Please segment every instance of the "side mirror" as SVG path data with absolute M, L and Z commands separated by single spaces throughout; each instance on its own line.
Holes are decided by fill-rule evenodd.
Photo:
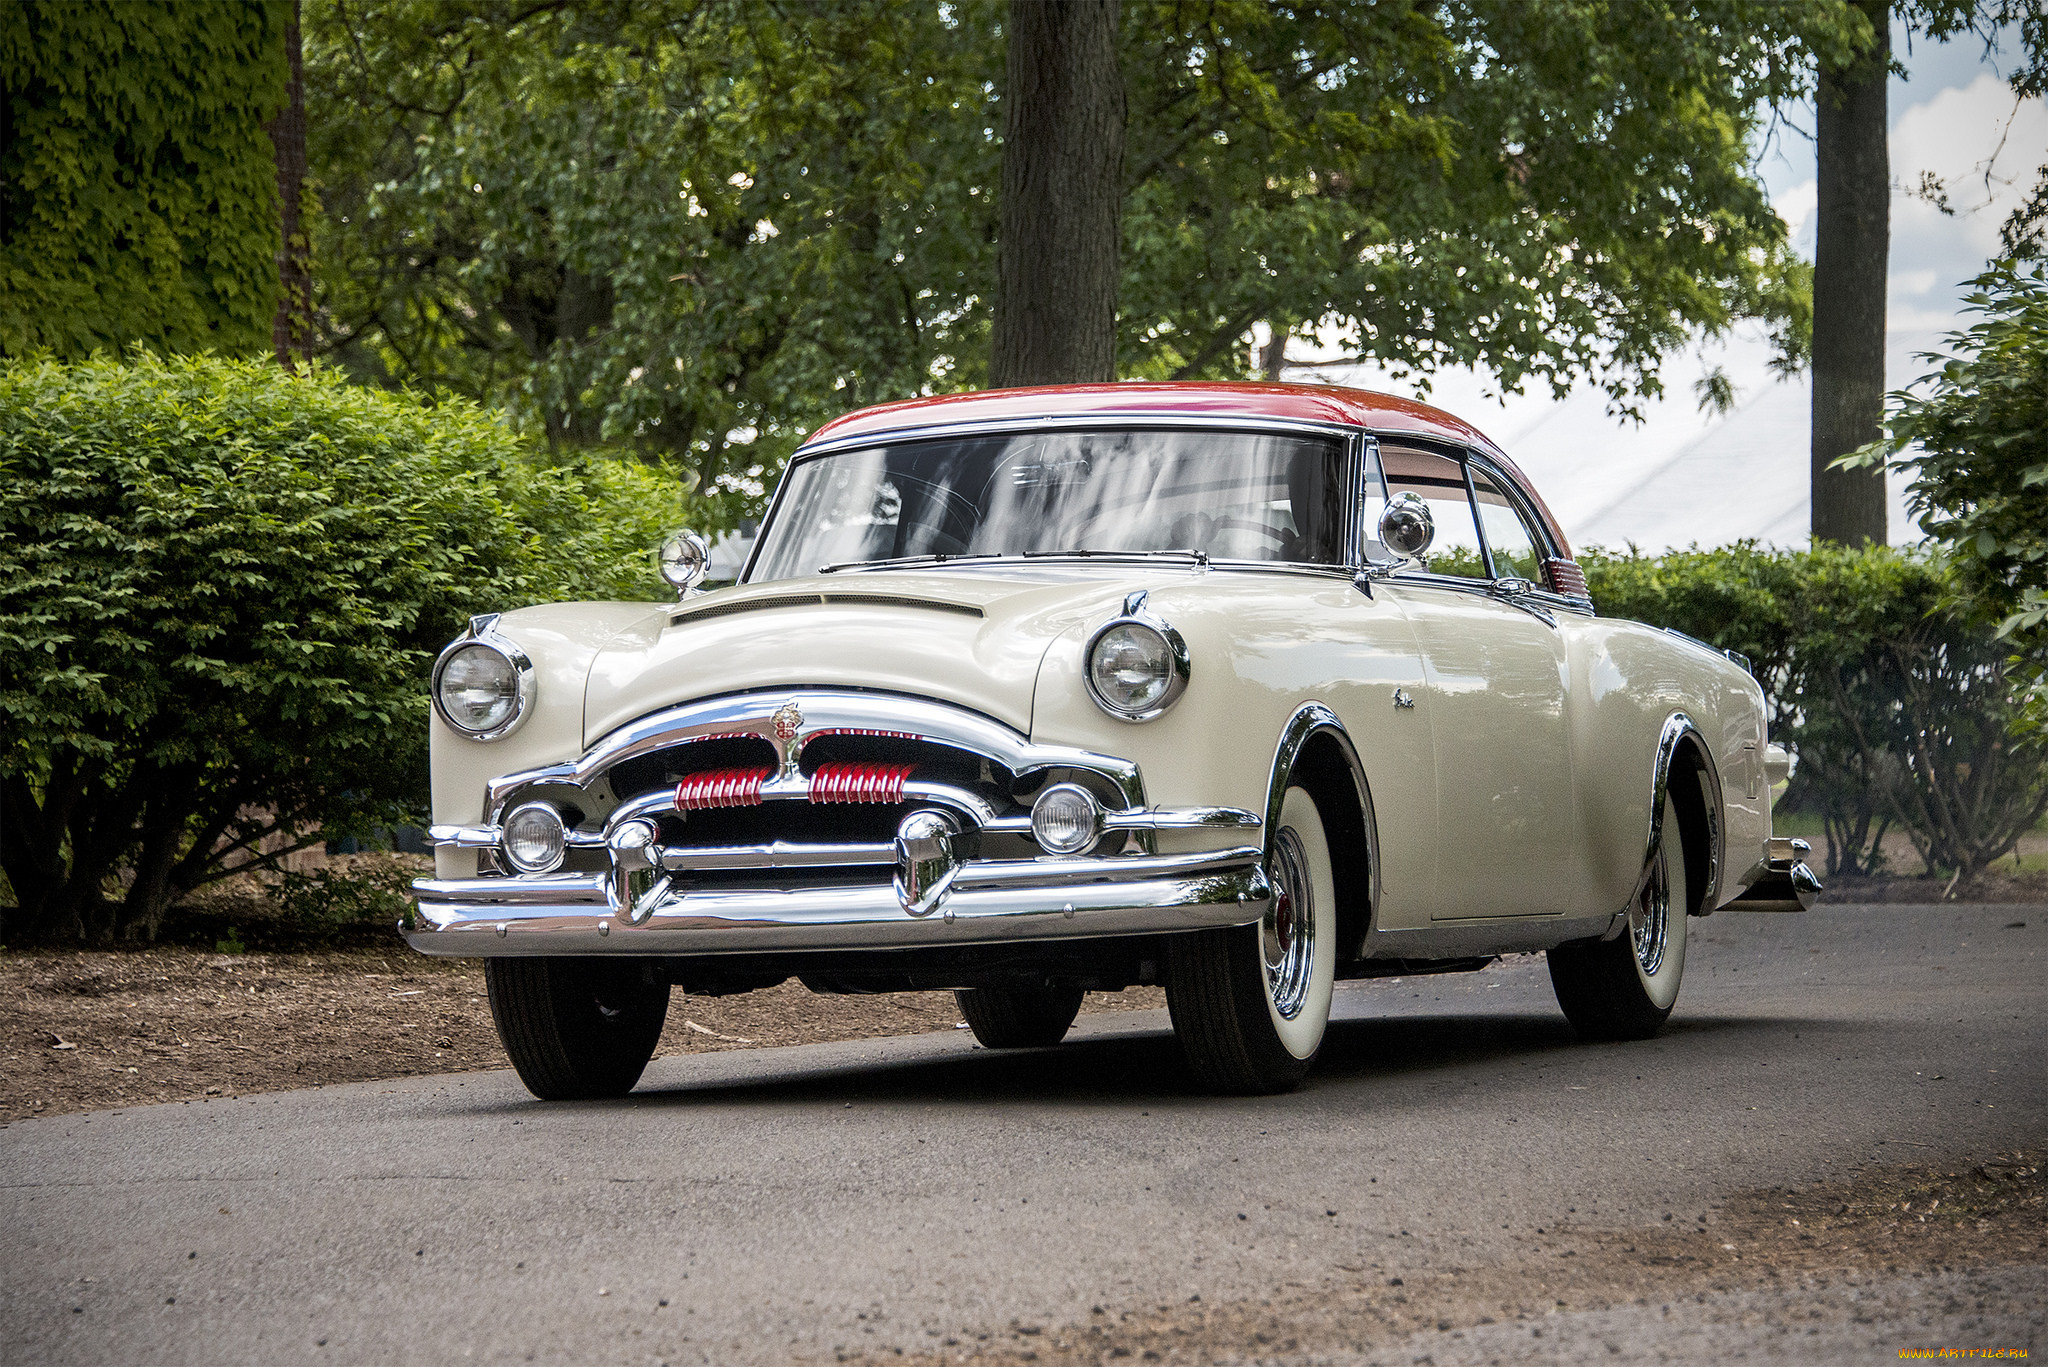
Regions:
M 664 580 L 676 590 L 679 598 L 687 598 L 708 575 L 710 548 L 705 538 L 696 532 L 686 530 L 671 534 L 660 547 L 660 572 Z
M 1420 558 L 1432 544 L 1434 535 L 1433 518 L 1427 503 L 1412 491 L 1397 496 L 1386 505 L 1378 521 L 1378 538 L 1389 550 L 1404 558 Z

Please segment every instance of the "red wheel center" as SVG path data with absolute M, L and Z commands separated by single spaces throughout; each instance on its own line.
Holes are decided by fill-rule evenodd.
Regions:
M 1277 893 L 1274 914 L 1274 929 L 1279 948 L 1284 952 L 1290 947 L 1293 931 L 1293 911 L 1291 894 L 1283 890 Z

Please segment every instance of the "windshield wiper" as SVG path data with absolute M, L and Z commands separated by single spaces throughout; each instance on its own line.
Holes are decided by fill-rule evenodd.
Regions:
M 1022 553 L 1025 558 L 1109 558 L 1132 559 L 1168 558 L 1185 559 L 1191 563 L 1206 566 L 1210 563 L 1207 553 L 1197 549 L 1127 550 L 1077 548 L 1063 550 L 1041 551 L 1026 551 Z
M 843 562 L 822 566 L 817 573 L 824 574 L 853 569 L 872 569 L 944 564 L 958 561 L 1000 558 L 1000 553 L 940 553 L 866 561 Z

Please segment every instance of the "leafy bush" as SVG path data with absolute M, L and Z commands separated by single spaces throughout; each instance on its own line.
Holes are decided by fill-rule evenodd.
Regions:
M 425 806 L 426 672 L 433 655 L 470 615 L 543 598 L 662 595 L 651 548 L 686 512 L 678 486 L 643 467 L 597 460 L 551 465 L 532 457 L 498 421 L 466 402 L 438 404 L 349 386 L 330 373 L 293 377 L 264 362 L 132 359 L 0 366 L 0 822 L 8 830 L 0 860 L 19 907 L 6 926 L 10 936 L 153 936 L 174 900 L 198 886 L 322 838 L 417 819 Z
M 2001 632 L 2031 631 L 2048 625 L 2048 265 L 2002 262 L 1977 278 L 1966 306 L 1982 320 L 1946 338 L 1953 354 L 1923 353 L 1937 368 L 1912 388 L 1892 395 L 1889 438 L 1844 459 L 1843 464 L 1890 465 L 1909 477 L 1907 499 L 1927 534 L 1948 548 L 1960 587 L 1999 619 Z
M 373 864 L 344 873 L 324 868 L 308 874 L 287 871 L 274 898 L 286 930 L 323 941 L 356 928 L 374 924 L 388 931 L 398 920 L 409 919 L 413 908 L 410 871 L 399 864 Z
M 2048 753 L 2014 738 L 2025 703 L 2027 669 L 1996 636 L 1995 621 L 1960 604 L 1944 563 L 1932 558 L 1873 546 L 1773 553 L 1746 543 L 1716 551 L 1689 550 L 1656 557 L 1589 552 L 1580 558 L 1600 612 L 1673 628 L 1749 657 L 1766 697 L 1773 736 L 1797 752 L 1799 765 L 1785 803 L 1822 817 L 1829 873 L 1876 872 L 1879 840 L 1892 824 L 1907 832 L 1928 868 L 1968 879 L 2011 848 L 2048 810 Z

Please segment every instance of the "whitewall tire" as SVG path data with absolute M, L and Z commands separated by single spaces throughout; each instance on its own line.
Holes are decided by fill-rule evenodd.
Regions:
M 1169 941 L 1166 990 L 1171 1019 L 1192 1073 L 1207 1090 L 1236 1093 L 1267 1093 L 1291 1089 L 1306 1075 L 1322 1044 L 1329 1018 L 1337 952 L 1335 881 L 1324 821 L 1308 790 L 1291 786 L 1284 795 L 1279 822 L 1269 845 L 1267 870 L 1274 892 L 1266 914 L 1254 925 L 1179 935 Z
M 1612 940 L 1559 946 L 1546 954 L 1558 1003 L 1576 1030 L 1585 1037 L 1610 1040 L 1646 1038 L 1656 1033 L 1668 1018 L 1677 1000 L 1685 963 L 1691 895 L 1684 838 L 1675 803 L 1665 797 L 1660 845 L 1641 892 L 1630 909 L 1627 929 Z

